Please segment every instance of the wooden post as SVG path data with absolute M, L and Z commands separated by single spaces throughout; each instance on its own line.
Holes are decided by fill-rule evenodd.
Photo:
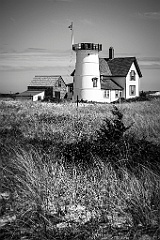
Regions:
M 77 105 L 77 119 L 78 121 L 78 116 L 79 118 L 78 113 L 78 94 L 77 97 L 76 101 Z
M 78 108 L 78 94 L 77 97 L 77 101 L 76 99 L 77 105 Z
M 2 169 L 2 159 L 0 157 L 0 178 L 1 180 L 3 176 Z M 2 184 L 0 179 L 0 194 L 2 191 Z

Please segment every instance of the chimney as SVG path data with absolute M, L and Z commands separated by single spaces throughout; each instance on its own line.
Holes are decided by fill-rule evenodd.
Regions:
M 109 60 L 115 59 L 114 58 L 114 49 L 115 48 L 111 47 L 109 49 Z

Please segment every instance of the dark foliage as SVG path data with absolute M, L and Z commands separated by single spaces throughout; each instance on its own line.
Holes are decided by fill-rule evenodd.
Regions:
M 146 93 L 146 92 L 141 91 L 138 97 L 131 98 L 127 99 L 123 98 L 119 98 L 119 99 L 113 102 L 113 103 L 117 103 L 115 104 L 120 103 L 126 103 L 124 102 L 129 103 L 134 102 L 145 101 L 149 101 L 150 99 L 150 98 Z
M 126 131 L 130 128 L 130 126 L 126 127 L 122 121 L 123 115 L 118 109 L 115 105 L 112 111 L 114 118 L 112 119 L 104 119 L 104 123 L 100 126 L 100 128 L 97 132 L 97 143 L 104 145 L 104 144 L 107 145 L 110 143 L 115 143 L 119 141 L 123 136 Z
M 57 228 L 56 226 L 57 222 L 51 221 L 45 216 L 45 219 L 37 218 L 34 219 L 33 216 L 30 218 L 24 219 L 20 219 L 14 224 L 15 223 L 5 225 L 5 227 L 1 227 L 0 232 L 0 239 L 8 239 L 19 240 L 23 239 L 38 240 L 87 240 L 96 239 L 93 237 L 95 236 L 98 229 L 98 223 L 96 222 L 92 222 L 92 221 L 88 223 L 83 225 L 73 224 L 73 222 L 71 226 L 67 226 L 63 228 Z M 99 238 L 95 238 L 98 240 L 99 240 Z
M 120 167 L 127 167 L 128 169 L 136 174 L 136 169 L 142 168 L 143 166 L 148 167 L 156 173 L 160 174 L 160 170 L 159 166 L 160 162 L 160 146 L 148 141 L 144 138 L 138 139 L 135 135 L 127 133 L 127 130 L 132 126 L 125 126 L 123 122 L 123 114 L 114 106 L 112 111 L 113 115 L 113 118 L 109 119 L 108 118 L 104 119 L 103 123 L 100 127 L 96 134 L 96 139 L 88 141 L 85 137 L 78 140 L 69 144 L 61 144 L 61 153 L 65 158 L 66 163 L 73 163 L 84 168 L 88 168 L 94 165 L 94 157 L 96 156 L 101 157 L 102 161 L 111 163 L 114 168 L 117 169 Z
M 100 127 L 100 128 L 96 133 L 96 139 L 89 141 L 85 138 L 82 138 L 79 140 L 70 144 L 67 144 L 62 147 L 63 155 L 65 158 L 66 162 L 73 162 L 86 168 L 87 168 L 94 164 L 94 156 L 99 156 L 102 160 L 106 161 L 106 159 L 109 161 L 113 162 L 113 163 L 118 161 L 118 157 L 120 153 L 120 147 L 119 145 L 124 134 L 130 127 L 125 127 L 122 121 L 123 116 L 118 109 L 114 106 L 112 111 L 113 115 L 113 119 L 104 119 L 103 123 Z

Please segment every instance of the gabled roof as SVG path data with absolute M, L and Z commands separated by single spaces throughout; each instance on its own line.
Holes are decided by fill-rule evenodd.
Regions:
M 47 87 L 51 86 L 55 86 L 55 84 L 58 80 L 62 80 L 64 82 L 61 76 L 59 75 L 54 75 L 50 76 L 35 76 L 29 85 L 30 86 L 45 86 L 43 87 L 49 86 Z
M 115 81 L 109 77 L 103 77 L 103 81 L 101 78 L 101 89 L 108 90 L 123 90 L 123 88 L 117 83 Z
M 101 75 L 112 76 L 127 76 L 129 70 L 133 62 L 135 64 L 137 71 L 139 75 L 139 77 L 142 77 L 142 75 L 137 61 L 135 57 L 124 57 L 122 58 L 116 58 L 112 59 L 106 58 L 100 58 L 100 73 Z

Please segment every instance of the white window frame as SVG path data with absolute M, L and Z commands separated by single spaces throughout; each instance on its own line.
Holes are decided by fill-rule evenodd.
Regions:
M 136 72 L 133 70 L 131 70 L 130 75 L 130 81 L 135 81 L 136 79 Z
M 129 95 L 131 96 L 135 96 L 136 94 L 136 85 L 129 85 Z
M 93 87 L 97 87 L 98 78 L 96 77 L 94 77 L 93 79 L 92 77 Z
M 105 98 L 109 99 L 110 95 L 110 91 L 108 90 L 104 90 L 104 98 Z
M 119 90 L 115 90 L 115 98 L 119 98 Z

